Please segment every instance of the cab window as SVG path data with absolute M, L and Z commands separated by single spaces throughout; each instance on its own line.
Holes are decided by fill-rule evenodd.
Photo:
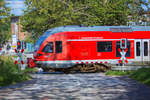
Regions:
M 53 42 L 49 42 L 43 49 L 42 52 L 49 53 L 53 53 Z
M 55 44 L 55 49 L 56 53 L 61 53 L 62 51 L 62 41 L 56 41 Z

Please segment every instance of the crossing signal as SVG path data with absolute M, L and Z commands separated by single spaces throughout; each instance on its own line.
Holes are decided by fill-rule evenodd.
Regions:
M 127 45 L 126 40 L 127 39 L 122 39 L 121 42 L 121 49 L 126 49 L 127 46 L 125 45 Z
M 20 50 L 21 48 L 21 41 L 17 41 L 17 49 Z

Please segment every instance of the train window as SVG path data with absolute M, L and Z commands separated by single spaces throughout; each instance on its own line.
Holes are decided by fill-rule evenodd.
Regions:
M 148 42 L 144 42 L 144 56 L 148 56 Z
M 120 45 L 120 41 L 117 41 L 116 44 L 116 57 L 121 57 L 121 55 L 119 51 Z
M 110 41 L 107 41 L 103 42 L 97 42 L 97 52 L 112 52 L 112 42 Z
M 140 47 L 140 42 L 136 42 L 136 56 L 140 56 L 140 51 L 141 53 L 140 49 L 141 45 Z
M 127 46 L 128 50 L 126 54 L 126 57 L 130 57 L 131 55 L 131 46 L 130 41 L 127 41 Z
M 121 57 L 121 55 L 119 51 L 120 45 L 120 41 L 117 41 L 116 44 L 116 57 Z M 127 46 L 128 50 L 125 56 L 128 57 L 132 56 L 131 55 L 131 48 L 130 41 L 127 41 Z
M 55 47 L 56 53 L 61 53 L 62 51 L 62 41 L 56 41 L 55 44 L 56 46 Z
M 53 53 L 53 42 L 49 42 L 43 49 L 42 52 L 49 53 Z

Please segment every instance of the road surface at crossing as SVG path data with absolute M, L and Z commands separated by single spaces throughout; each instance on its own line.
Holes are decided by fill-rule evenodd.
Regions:
M 0 88 L 0 100 L 24 100 L 22 99 L 31 100 L 150 100 L 150 88 L 126 77 L 117 77 L 107 76 L 102 73 L 80 73 L 78 74 L 33 74 L 33 80 L 6 87 Z

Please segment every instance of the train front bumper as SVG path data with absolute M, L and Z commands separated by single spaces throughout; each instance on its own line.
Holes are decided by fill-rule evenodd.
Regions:
M 60 61 L 36 61 L 36 62 L 37 65 L 41 65 L 41 67 L 46 68 L 68 68 L 74 66 L 75 64 L 71 62 L 67 62 L 63 61 L 64 62 Z

